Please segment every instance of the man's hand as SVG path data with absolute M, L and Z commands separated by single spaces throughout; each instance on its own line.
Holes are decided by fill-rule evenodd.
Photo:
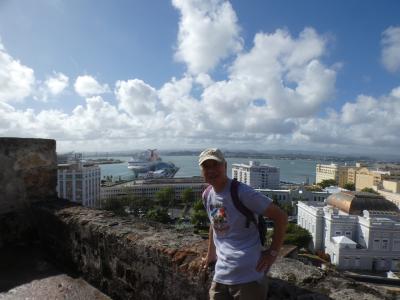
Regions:
M 277 257 L 276 255 L 271 255 L 270 251 L 268 250 L 264 251 L 262 251 L 261 255 L 256 267 L 256 271 L 259 272 L 265 272 L 269 270 L 272 265 L 275 261 Z
M 212 264 L 216 262 L 217 258 L 216 254 L 213 254 L 207 253 L 206 257 L 202 258 L 202 269 L 205 270 Z

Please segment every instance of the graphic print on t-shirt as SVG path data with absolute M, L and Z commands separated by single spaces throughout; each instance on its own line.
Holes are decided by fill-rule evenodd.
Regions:
M 229 229 L 229 227 L 227 219 L 226 208 L 221 204 L 218 204 L 214 205 L 210 205 L 210 213 L 212 220 L 213 227 L 217 235 L 218 235 L 222 236 L 226 234 Z

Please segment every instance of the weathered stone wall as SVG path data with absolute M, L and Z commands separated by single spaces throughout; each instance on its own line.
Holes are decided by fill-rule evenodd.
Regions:
M 163 226 L 148 223 L 138 220 L 115 217 L 113 213 L 75 206 L 67 202 L 57 201 L 36 206 L 35 214 L 42 244 L 49 248 L 49 257 L 54 257 L 58 263 L 74 268 L 90 283 L 98 287 L 114 299 L 207 299 L 208 290 L 212 274 L 200 272 L 201 257 L 205 255 L 207 242 L 189 232 L 180 232 Z M 332 271 L 324 271 L 291 259 L 280 259 L 270 270 L 270 286 L 269 299 L 396 299 L 394 295 L 379 291 L 369 286 L 346 279 Z
M 33 202 L 56 198 L 56 190 L 57 178 L 55 140 L 37 139 L 9 138 L 0 138 L 0 246 L 18 241 L 25 240 L 31 234 L 30 215 L 30 206 Z

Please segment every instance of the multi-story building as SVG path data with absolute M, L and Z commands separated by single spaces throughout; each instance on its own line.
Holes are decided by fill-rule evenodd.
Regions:
M 262 165 L 258 162 L 254 161 L 250 161 L 249 164 L 232 164 L 232 178 L 236 178 L 237 180 L 246 184 L 254 188 L 261 188 L 278 189 L 280 182 L 280 170 L 279 168 L 267 165 Z
M 183 191 L 189 188 L 193 190 L 195 199 L 201 199 L 202 192 L 203 192 L 207 185 L 202 177 L 192 177 L 190 178 L 157 179 L 131 181 L 119 184 L 107 185 L 101 187 L 101 202 L 112 199 L 116 199 L 131 196 L 129 197 L 153 200 L 157 192 L 166 188 L 172 188 L 175 193 L 175 199 L 180 201 Z
M 356 170 L 355 179 L 355 187 L 358 192 L 364 188 L 372 188 L 374 189 L 381 188 L 382 182 L 385 180 L 392 180 L 396 181 L 400 180 L 400 166 L 396 165 L 378 164 L 380 165 L 376 165 L 376 169 L 371 169 L 364 167 Z
M 57 176 L 58 180 L 57 185 L 57 189 L 58 197 L 82 204 L 83 206 L 94 207 L 100 207 L 100 186 L 101 174 L 99 166 L 92 164 L 86 164 L 79 161 L 72 162 L 63 164 L 59 164 L 57 170 Z
M 379 194 L 383 196 L 388 200 L 392 202 L 398 206 L 400 209 L 400 180 L 383 180 L 375 189 Z
M 316 167 L 316 182 L 317 184 L 323 181 L 324 180 L 335 180 L 338 185 L 338 186 L 343 187 L 347 182 L 348 175 L 348 171 L 349 167 L 347 166 L 341 166 L 337 164 L 331 163 L 330 165 L 322 164 L 317 164 Z
M 355 166 L 351 167 L 349 167 L 347 171 L 348 175 L 347 180 L 348 183 L 351 183 L 355 185 L 356 181 L 356 175 L 357 171 L 358 171 L 362 168 L 364 168 L 368 166 L 367 164 L 363 163 L 357 162 Z
M 381 196 L 369 193 L 351 192 L 341 192 L 329 196 L 325 203 L 317 202 L 298 202 L 298 224 L 309 231 L 313 237 L 312 250 L 322 250 L 330 256 L 332 263 L 336 265 L 338 269 L 358 269 L 378 271 L 398 270 L 400 259 L 400 212 L 398 207 Z

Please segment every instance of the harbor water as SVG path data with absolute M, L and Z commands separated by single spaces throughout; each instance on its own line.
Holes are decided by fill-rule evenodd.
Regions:
M 248 164 L 250 160 L 257 161 L 261 163 L 280 168 L 280 180 L 284 182 L 299 183 L 307 182 L 312 183 L 315 181 L 315 168 L 318 161 L 314 160 L 296 159 L 261 159 L 241 157 L 228 158 L 227 157 L 228 171 L 228 177 L 232 174 L 231 169 L 233 163 L 244 163 Z M 189 155 L 185 156 L 171 156 L 163 155 L 161 159 L 165 162 L 172 162 L 180 169 L 174 177 L 185 177 L 200 176 L 200 170 L 198 164 L 198 157 Z M 130 158 L 126 156 L 124 157 L 107 157 L 124 161 L 123 163 L 113 164 L 104 164 L 100 165 L 102 178 L 108 176 L 112 176 L 116 179 L 133 179 L 133 172 L 127 168 L 127 163 Z

